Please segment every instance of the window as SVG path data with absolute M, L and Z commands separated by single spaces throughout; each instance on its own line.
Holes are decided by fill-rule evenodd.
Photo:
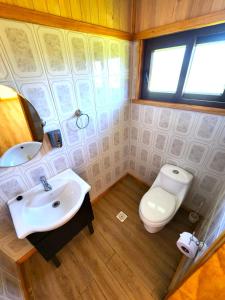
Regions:
M 150 78 L 148 86 L 149 91 L 153 92 L 157 92 L 174 93 L 176 92 L 181 69 L 185 51 L 186 46 L 180 46 L 176 47 L 173 47 L 161 49 L 154 50 L 152 53 L 150 71 Z
M 198 105 L 225 108 L 225 25 L 223 24 L 202 29 L 189 31 L 147 40 L 144 45 L 144 56 L 143 71 L 141 93 L 141 98 L 146 99 L 179 103 L 193 104 Z

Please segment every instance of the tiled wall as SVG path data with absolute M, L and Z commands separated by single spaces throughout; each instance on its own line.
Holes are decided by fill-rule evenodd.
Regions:
M 47 122 L 45 130 L 60 129 L 63 137 L 63 145 L 61 149 L 51 150 L 47 138 L 40 152 L 35 159 L 19 167 L 0 169 L 0 204 L 3 208 L 7 200 L 39 183 L 40 176 L 44 175 L 48 178 L 69 167 L 73 169 L 91 184 L 92 188 L 91 196 L 94 198 L 127 172 L 129 153 L 129 112 L 128 91 L 129 69 L 129 42 L 116 39 L 84 34 L 70 31 L 0 19 L 0 83 L 14 87 L 34 105 L 42 118 Z M 79 108 L 90 116 L 90 123 L 86 129 L 80 130 L 75 126 L 74 111 Z
M 185 111 L 132 104 L 131 113 L 130 142 L 130 168 L 132 172 L 136 176 L 150 184 L 154 180 L 163 164 L 170 163 L 183 168 L 189 171 L 194 175 L 194 179 L 192 187 L 188 196 L 184 203 L 188 208 L 197 209 L 202 201 L 204 202 L 203 206 L 201 210 L 201 214 L 206 215 L 215 204 L 215 200 L 225 184 L 225 117 Z
M 18 275 L 16 267 L 16 264 L 12 261 L 4 254 L 0 251 L 0 299 L 9 300 L 19 300 L 23 299 L 20 288 L 20 283 L 18 279 Z

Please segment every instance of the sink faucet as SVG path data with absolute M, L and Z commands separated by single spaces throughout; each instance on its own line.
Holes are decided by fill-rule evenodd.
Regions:
M 45 191 L 49 191 L 52 190 L 52 186 L 47 182 L 47 180 L 45 176 L 41 176 L 40 179 L 40 180 L 43 185 Z

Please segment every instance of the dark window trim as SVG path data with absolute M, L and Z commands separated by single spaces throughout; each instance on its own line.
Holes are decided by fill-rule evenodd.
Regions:
M 142 74 L 141 95 L 141 99 L 160 101 L 164 102 L 179 103 L 204 106 L 211 107 L 225 108 L 225 92 L 220 96 L 207 95 L 191 94 L 184 94 L 182 93 L 193 49 L 195 44 L 198 43 L 198 44 L 217 40 L 225 40 L 225 24 L 221 24 L 205 28 L 194 30 L 187 31 L 169 35 L 150 39 L 144 41 L 144 48 L 143 63 Z M 181 45 L 186 45 L 186 49 L 184 58 L 179 79 L 178 84 L 177 90 L 175 94 L 152 92 L 151 93 L 148 89 L 149 72 L 151 63 L 151 55 L 153 50 L 164 48 L 176 46 L 180 46 Z

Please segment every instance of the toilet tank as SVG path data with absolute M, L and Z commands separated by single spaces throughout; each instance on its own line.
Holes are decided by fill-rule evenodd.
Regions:
M 159 173 L 154 183 L 154 186 L 159 186 L 171 193 L 176 195 L 178 198 L 183 199 L 185 196 L 189 188 L 193 178 L 193 175 L 183 169 L 173 165 L 167 164 L 161 168 Z

